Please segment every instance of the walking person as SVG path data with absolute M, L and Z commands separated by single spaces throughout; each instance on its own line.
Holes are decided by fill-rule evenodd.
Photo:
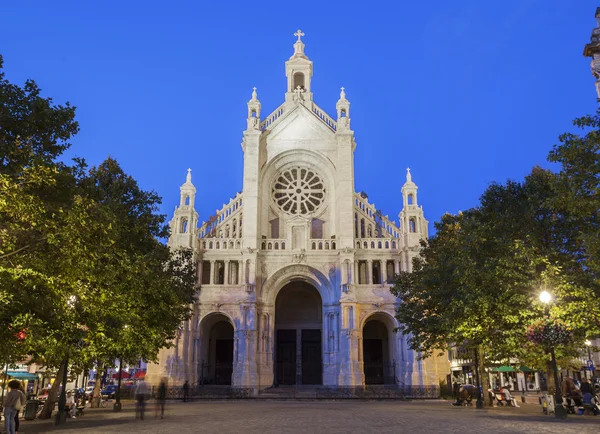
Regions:
M 147 397 L 148 393 L 148 388 L 144 380 L 141 380 L 136 387 L 135 391 L 136 405 L 136 419 L 144 420 L 145 406 L 145 401 Z
M 18 417 L 19 411 L 22 409 L 26 402 L 26 396 L 21 390 L 21 384 L 18 380 L 14 380 L 9 381 L 8 386 L 11 389 L 5 398 L 4 403 L 5 430 L 7 434 L 16 434 L 15 418 Z
M 159 410 L 160 412 L 160 418 L 163 419 L 164 417 L 164 412 L 166 400 L 166 383 L 164 379 L 162 379 L 159 385 L 156 398 L 155 419 L 158 415 Z
M 186 380 L 183 386 L 183 399 L 184 403 L 188 401 L 189 399 L 189 392 L 190 386 L 188 381 Z

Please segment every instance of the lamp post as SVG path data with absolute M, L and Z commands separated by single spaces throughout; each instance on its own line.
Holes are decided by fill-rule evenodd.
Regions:
M 120 395 L 121 387 L 121 383 L 123 368 L 123 362 L 121 357 L 119 360 L 119 371 L 118 384 L 115 396 L 115 402 L 113 406 L 113 411 L 118 412 L 122 410 Z
M 555 355 L 554 349 L 554 345 L 551 345 L 550 348 L 551 362 L 553 371 L 555 386 L 555 417 L 561 419 L 567 419 L 567 414 L 566 410 L 562 404 L 562 398 L 559 380 L 558 377 L 558 372 Z M 543 291 L 539 297 L 540 301 L 545 304 L 545 312 L 546 316 L 549 316 L 549 304 L 552 300 L 552 296 L 547 291 Z
M 592 362 L 591 366 L 588 365 L 588 369 L 589 373 L 590 381 L 592 388 L 592 392 L 595 392 L 595 386 L 594 382 L 595 370 L 593 360 L 592 361 L 591 348 L 592 342 L 588 339 L 585 340 L 585 345 L 587 346 L 588 358 L 588 364 L 589 362 L 590 361 Z

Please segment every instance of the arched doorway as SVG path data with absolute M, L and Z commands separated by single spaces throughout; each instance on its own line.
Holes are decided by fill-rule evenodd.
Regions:
M 322 301 L 319 292 L 310 284 L 299 281 L 294 281 L 284 286 L 277 295 L 275 306 L 275 329 L 276 337 L 275 360 L 275 385 L 322 384 Z
M 388 327 L 380 317 L 372 316 L 365 324 L 363 328 L 363 337 L 362 341 L 363 353 L 363 362 L 365 381 L 365 385 L 386 384 L 395 384 L 395 367 L 390 356 L 391 352 L 391 343 L 389 337 Z
M 199 379 L 200 384 L 231 385 L 233 366 L 234 330 L 233 326 L 228 317 L 222 314 L 214 314 L 204 319 L 201 325 L 201 331 L 202 335 L 201 344 L 201 352 L 202 356 Z

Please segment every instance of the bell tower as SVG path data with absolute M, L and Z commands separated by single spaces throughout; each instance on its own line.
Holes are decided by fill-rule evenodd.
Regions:
M 296 94 L 302 94 L 304 101 L 313 101 L 311 89 L 311 80 L 313 73 L 313 62 L 309 60 L 304 51 L 305 45 L 300 38 L 305 35 L 300 29 L 293 34 L 298 38 L 294 45 L 294 53 L 286 63 L 287 89 L 285 100 L 286 102 L 293 101 Z
M 412 257 L 417 255 L 421 239 L 427 239 L 428 235 L 428 222 L 424 217 L 423 207 L 418 205 L 417 196 L 418 186 L 412 181 L 412 177 L 409 167 L 407 170 L 406 181 L 402 188 L 403 208 L 399 215 L 401 226 L 401 232 L 404 246 L 403 263 L 403 271 L 412 271 Z
M 169 224 L 171 232 L 168 242 L 168 245 L 173 248 L 178 247 L 184 247 L 195 248 L 194 242 L 196 239 L 196 231 L 198 220 L 198 214 L 194 208 L 196 189 L 191 180 L 191 169 L 188 169 L 185 183 L 180 186 L 180 204 L 175 209 L 174 215 Z

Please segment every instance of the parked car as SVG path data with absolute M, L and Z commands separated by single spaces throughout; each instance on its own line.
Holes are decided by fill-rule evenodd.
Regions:
M 108 385 L 103 389 L 101 391 L 101 396 L 105 396 L 109 399 L 114 399 L 117 389 L 117 385 Z

